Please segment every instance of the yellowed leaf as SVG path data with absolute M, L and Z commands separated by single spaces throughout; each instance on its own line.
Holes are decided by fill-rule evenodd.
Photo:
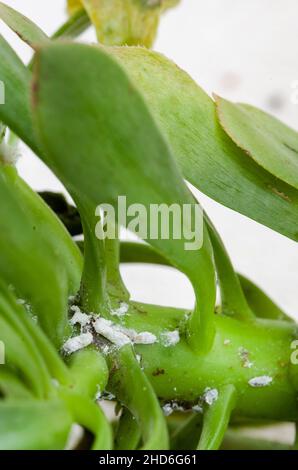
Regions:
M 167 9 L 176 5 L 181 0 L 68 0 L 68 9 L 71 14 L 75 13 L 79 8 L 84 7 L 96 29 L 99 42 L 106 45 L 139 45 L 151 47 L 155 38 L 161 13 Z

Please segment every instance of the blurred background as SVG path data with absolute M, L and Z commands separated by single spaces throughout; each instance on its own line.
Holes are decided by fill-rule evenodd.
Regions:
M 215 92 L 231 100 L 248 102 L 270 112 L 298 130 L 298 93 L 294 94 L 298 87 L 298 30 L 297 26 L 298 4 L 296 0 L 182 0 L 181 5 L 163 16 L 155 49 L 165 54 L 183 68 L 209 93 Z M 298 249 L 295 243 L 276 233 L 214 202 L 197 191 L 197 195 L 222 236 L 236 269 L 258 283 L 287 313 L 298 318 Z M 135 299 L 144 301 L 189 308 L 193 305 L 194 299 L 191 287 L 184 276 L 168 268 L 133 266 L 123 267 L 123 276 Z M 7 4 L 27 15 L 50 35 L 66 18 L 65 0 L 52 0 L 48 2 L 36 0 L 4 0 Z M 27 148 L 22 147 L 23 158 L 19 162 L 20 173 L 35 190 L 62 190 L 60 183 L 31 153 Z M 24 61 L 29 61 L 32 51 L 1 23 L 1 32 L 10 42 Z M 95 41 L 95 33 L 91 29 L 81 38 L 85 41 Z

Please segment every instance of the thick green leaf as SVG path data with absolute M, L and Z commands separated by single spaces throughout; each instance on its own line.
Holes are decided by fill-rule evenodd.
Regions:
M 13 285 L 18 296 L 31 305 L 33 315 L 37 316 L 41 326 L 56 345 L 61 345 L 68 327 L 68 297 L 75 294 L 79 290 L 82 260 L 79 251 L 61 223 L 38 195 L 27 186 L 18 175 L 15 167 L 0 165 L 0 200 L 6 202 L 0 205 L 0 277 L 9 284 Z
M 242 275 L 238 275 L 239 280 L 243 291 L 249 305 L 251 309 L 257 317 L 261 318 L 270 319 L 289 321 L 293 322 L 294 320 L 292 319 L 277 305 L 255 284 L 253 282 Z
M 0 450 L 64 450 L 71 427 L 72 421 L 71 415 L 67 410 L 62 401 L 55 400 L 51 401 L 36 401 L 28 400 L 24 401 L 8 401 L 0 402 Z
M 83 395 L 78 394 L 67 390 L 60 390 L 60 396 L 64 401 L 70 412 L 73 417 L 74 422 L 82 426 L 94 435 L 94 439 L 91 448 L 93 450 L 107 450 L 112 449 L 112 428 L 100 406 L 92 400 Z
M 31 46 L 31 47 L 35 48 L 41 43 L 49 41 L 49 39 L 45 33 L 35 24 L 29 19 L 17 11 L 1 2 L 0 3 L 0 17 L 20 38 Z
M 88 206 L 92 231 L 95 208 L 102 202 L 116 206 L 118 197 L 124 194 L 127 198 L 127 206 L 137 203 L 143 205 L 148 213 L 152 204 L 180 205 L 187 204 L 194 210 L 195 202 L 183 181 L 165 141 L 140 95 L 116 60 L 101 48 L 75 44 L 55 44 L 42 48 L 37 54 L 33 101 L 36 128 L 45 149 L 47 162 L 63 182 L 78 204 L 79 208 Z M 194 287 L 197 298 L 197 312 L 192 318 L 191 329 L 203 335 L 197 343 L 204 344 L 206 330 L 212 338 L 212 322 L 215 299 L 214 271 L 212 249 L 206 228 L 202 248 L 189 251 L 185 249 L 186 238 L 175 239 L 172 232 L 173 221 L 170 221 L 170 239 L 148 240 L 179 269 L 189 277 Z M 183 221 L 183 229 L 190 228 L 191 220 L 186 216 Z M 77 64 L 80 64 L 80 74 L 77 73 Z
M 25 399 L 32 398 L 32 394 L 23 382 L 21 378 L 17 375 L 15 370 L 7 368 L 7 366 L 1 365 L 0 370 L 0 395 L 3 395 L 5 399 Z
M 136 419 L 141 431 L 143 442 L 143 449 L 150 450 L 162 450 L 168 448 L 168 435 L 165 420 L 158 401 L 151 384 L 141 369 L 139 364 L 130 346 L 125 346 L 113 355 L 111 359 L 111 369 L 109 386 L 111 390 L 124 405 L 132 414 Z
M 31 74 L 24 65 L 13 50 L 0 34 L 0 81 L 4 82 L 5 90 L 5 104 L 0 106 L 0 119 L 10 128 L 28 145 L 32 148 L 35 153 L 39 154 L 38 146 L 33 131 L 30 107 L 30 84 Z
M 107 49 L 116 55 L 126 69 L 131 78 L 143 93 L 152 113 L 167 136 L 171 148 L 186 178 L 196 187 L 215 200 L 293 239 L 298 241 L 298 194 L 297 190 L 271 175 L 246 156 L 242 150 L 236 146 L 219 125 L 214 102 L 197 85 L 189 76 L 170 61 L 159 54 L 140 48 L 125 47 Z
M 219 390 L 219 395 L 217 401 L 211 405 L 209 407 L 204 413 L 203 426 L 198 447 L 198 450 L 218 450 L 220 447 L 229 424 L 231 413 L 235 407 L 236 399 L 236 388 L 232 385 L 227 385 Z
M 273 175 L 298 189 L 298 133 L 281 122 L 277 119 L 263 111 L 250 105 L 238 103 L 233 103 L 220 97 L 216 97 L 217 112 L 221 125 L 234 142 L 245 151 L 245 154 L 253 159 L 258 164 Z
M 0 337 L 5 346 L 5 360 L 8 365 L 16 367 L 18 371 L 22 373 L 25 379 L 27 384 L 39 397 L 46 396 L 51 388 L 51 378 L 43 360 L 42 355 L 24 324 L 21 318 L 26 314 L 23 307 L 17 303 L 16 299 L 5 284 L 1 280 L 0 285 Z

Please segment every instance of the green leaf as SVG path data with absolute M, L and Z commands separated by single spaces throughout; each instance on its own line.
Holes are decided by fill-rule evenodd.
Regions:
M 46 397 L 51 388 L 51 378 L 43 360 L 42 356 L 30 334 L 22 322 L 22 318 L 25 314 L 23 306 L 17 304 L 17 300 L 2 281 L 0 283 L 0 328 L 1 340 L 4 344 L 5 348 L 5 359 L 8 365 L 16 367 L 18 371 L 22 373 L 28 385 L 38 397 Z
M 16 373 L 16 371 L 7 367 L 8 366 L 1 365 L 0 370 L 0 394 L 3 395 L 5 399 L 25 399 L 32 398 L 32 394 L 28 388 L 25 385 L 21 379 Z
M 160 54 L 140 48 L 125 47 L 107 49 L 113 52 L 125 67 L 130 77 L 142 92 L 152 113 L 167 137 L 170 147 L 188 181 L 210 197 L 224 205 L 253 219 L 296 241 L 298 240 L 298 192 L 292 187 L 277 179 L 246 156 L 242 150 L 236 146 L 219 125 L 214 103 L 188 75 Z
M 115 438 L 115 450 L 137 450 L 141 437 L 141 432 L 137 421 L 135 417 L 130 413 L 128 409 L 124 408 L 122 411 L 121 417 L 117 428 L 117 432 Z
M 61 38 L 76 38 L 86 30 L 87 30 L 91 23 L 89 18 L 87 14 L 83 8 L 81 8 L 74 12 L 71 16 L 57 31 L 53 34 L 52 39 Z
M 46 153 L 46 161 L 59 178 L 63 181 L 79 208 L 88 206 L 90 215 L 90 227 L 94 227 L 94 210 L 101 202 L 117 206 L 118 196 L 127 196 L 127 206 L 137 203 L 143 205 L 149 214 L 151 204 L 177 204 L 180 209 L 187 203 L 193 212 L 196 203 L 186 186 L 176 165 L 166 142 L 159 130 L 140 95 L 116 60 L 101 48 L 75 44 L 60 44 L 56 43 L 40 50 L 37 54 L 33 99 L 36 128 Z M 215 298 L 215 279 L 212 250 L 207 230 L 204 230 L 204 242 L 201 249 L 185 250 L 185 231 L 179 240 L 174 238 L 172 230 L 174 221 L 170 222 L 170 239 L 149 240 L 152 245 L 190 278 L 195 290 L 197 301 L 196 311 L 191 321 L 191 334 L 196 331 L 194 342 L 202 346 L 212 340 L 212 327 Z M 192 215 L 184 217 L 182 229 L 190 228 Z M 80 75 L 75 71 L 80 63 Z M 200 339 L 196 336 L 200 330 Z
M 198 450 L 218 450 L 220 447 L 229 424 L 231 413 L 235 407 L 236 399 L 236 388 L 232 385 L 227 385 L 219 390 L 219 395 L 217 401 L 211 405 L 209 407 L 204 413 L 203 426 L 198 447 Z
M 243 291 L 249 305 L 251 309 L 257 317 L 261 318 L 294 322 L 287 314 L 266 295 L 258 286 L 248 279 L 242 275 L 238 275 L 239 280 Z
M 111 365 L 109 390 L 111 390 L 136 419 L 142 433 L 143 445 L 142 449 L 151 450 L 159 450 L 168 449 L 168 435 L 165 420 L 158 401 L 151 384 L 141 369 L 139 364 L 130 346 L 124 346 L 111 356 Z
M 253 321 L 255 317 L 247 302 L 237 275 L 234 269 L 231 261 L 223 243 L 219 235 L 214 226 L 207 216 L 205 216 L 213 248 L 220 292 L 221 304 L 223 314 L 229 315 L 240 320 L 249 321 Z
M 10 28 L 25 42 L 29 44 L 31 47 L 36 48 L 40 44 L 41 44 L 50 40 L 45 33 L 35 24 L 29 19 L 17 11 L 1 2 L 0 3 L 0 17 L 7 25 Z
M 68 322 L 68 297 L 77 293 L 80 283 L 82 263 L 80 252 L 62 224 L 37 194 L 26 185 L 18 175 L 15 167 L 0 165 L 0 199 L 6 203 L 0 205 L 0 277 L 10 284 L 14 286 L 17 295 L 31 306 L 33 315 L 37 316 L 41 326 L 48 336 L 52 339 L 56 346 L 60 346 L 69 329 Z
M 258 164 L 273 175 L 287 183 L 298 189 L 298 133 L 281 122 L 277 119 L 263 111 L 250 105 L 238 103 L 233 103 L 220 97 L 216 97 L 217 112 L 221 125 L 235 143 L 244 150 L 246 156 L 250 157 Z
M 21 401 L 0 401 L 0 450 L 64 450 L 71 427 L 72 421 L 71 415 L 67 410 L 62 401 L 58 400 L 46 401 L 35 401 L 31 400 Z
M 82 426 L 94 435 L 94 438 L 91 449 L 94 450 L 107 450 L 112 449 L 113 444 L 112 441 L 112 431 L 111 426 L 106 417 L 103 411 L 97 403 L 83 395 L 76 394 L 65 389 L 60 391 L 60 396 L 64 401 L 70 412 L 73 417 L 74 422 Z
M 0 34 L 0 81 L 4 82 L 5 90 L 5 104 L 0 106 L 0 120 L 4 123 L 18 135 L 35 153 L 39 154 L 38 145 L 33 131 L 30 107 L 30 84 L 31 74 L 13 50 Z

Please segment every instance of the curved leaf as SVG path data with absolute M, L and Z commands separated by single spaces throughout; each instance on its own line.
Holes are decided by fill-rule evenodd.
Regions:
M 0 81 L 4 82 L 5 92 L 5 104 L 0 105 L 0 120 L 16 133 L 35 153 L 39 154 L 39 148 L 33 131 L 30 107 L 30 83 L 31 75 L 14 51 L 0 34 Z
M 215 450 L 219 449 L 223 440 L 224 436 L 229 424 L 231 413 L 235 405 L 236 399 L 236 388 L 232 385 L 227 385 L 219 390 L 219 395 L 217 401 L 210 406 L 204 413 L 202 433 L 201 434 L 198 446 L 198 450 Z
M 36 193 L 32 191 L 18 175 L 15 167 L 0 165 L 0 199 L 6 203 L 0 204 L 0 248 L 1 252 L 0 263 L 0 276 L 9 284 L 13 285 L 19 297 L 30 304 L 34 315 L 37 315 L 41 325 L 48 336 L 59 346 L 68 330 L 68 297 L 77 293 L 80 283 L 82 259 L 78 249 L 61 223 Z
M 157 398 L 151 385 L 141 368 L 130 346 L 124 346 L 110 357 L 111 365 L 109 388 L 132 414 L 136 418 L 141 430 L 143 442 L 143 449 L 150 450 L 157 450 L 168 449 L 168 436 L 166 423 Z
M 298 194 L 297 190 L 276 178 L 264 170 L 251 159 L 247 158 L 242 150 L 236 146 L 219 125 L 214 103 L 188 75 L 160 54 L 140 48 L 109 48 L 110 53 L 116 55 L 126 69 L 131 78 L 142 92 L 155 118 L 166 135 L 172 151 L 178 162 L 186 178 L 195 186 L 210 197 L 224 205 L 253 219 L 296 241 L 298 240 Z
M 37 55 L 33 101 L 33 109 L 37 130 L 47 155 L 46 161 L 64 183 L 79 207 L 93 208 L 89 225 L 94 226 L 93 220 L 96 207 L 103 202 L 116 208 L 119 196 L 126 196 L 127 207 L 137 203 L 143 207 L 148 215 L 153 204 L 171 206 L 175 203 L 181 211 L 183 204 L 187 204 L 192 212 L 183 218 L 181 238 L 177 239 L 173 234 L 173 220 L 169 220 L 169 239 L 150 238 L 149 242 L 190 278 L 195 290 L 197 301 L 196 311 L 190 320 L 190 338 L 193 343 L 203 347 L 212 340 L 212 327 L 215 298 L 215 278 L 212 249 L 207 230 L 204 226 L 203 247 L 190 250 L 185 249 L 186 237 L 185 232 L 189 233 L 197 205 L 183 181 L 165 141 L 140 95 L 116 60 L 101 48 L 75 44 L 56 44 L 40 49 Z M 142 215 L 142 222 L 146 221 L 151 229 L 151 221 Z M 80 62 L 80 74 L 75 73 Z M 94 232 L 89 234 L 96 240 Z M 116 220 L 121 223 L 125 226 L 125 221 Z
M 218 117 L 223 128 L 235 143 L 244 150 L 246 155 L 252 158 L 258 164 L 273 175 L 298 189 L 298 133 L 281 122 L 277 119 L 263 111 L 247 104 L 237 103 L 233 103 L 220 97 L 216 97 L 216 102 Z
M 0 17 L 7 25 L 10 28 L 24 41 L 30 45 L 31 47 L 35 48 L 41 43 L 49 41 L 49 39 L 45 33 L 35 24 L 29 19 L 17 11 L 1 2 L 0 3 Z
M 251 281 L 242 275 L 238 275 L 239 279 L 243 291 L 249 305 L 251 309 L 257 317 L 261 318 L 294 322 L 281 308 L 277 305 L 256 285 Z
M 83 395 L 78 394 L 67 390 L 60 390 L 60 396 L 61 396 L 73 417 L 74 422 L 78 423 L 89 431 L 94 435 L 94 440 L 92 444 L 92 450 L 107 450 L 112 449 L 112 431 L 111 426 L 108 421 L 99 405 L 92 400 Z
M 71 427 L 72 422 L 72 418 L 61 400 L 43 401 L 35 401 L 31 400 L 21 401 L 8 401 L 0 402 L 0 450 L 64 450 Z

